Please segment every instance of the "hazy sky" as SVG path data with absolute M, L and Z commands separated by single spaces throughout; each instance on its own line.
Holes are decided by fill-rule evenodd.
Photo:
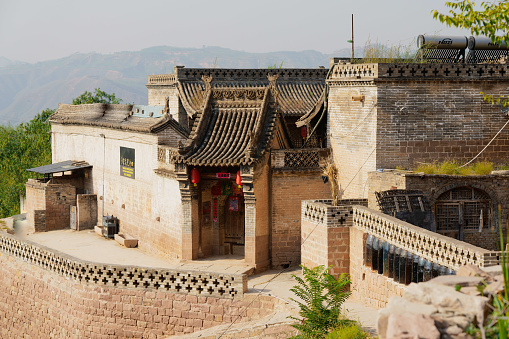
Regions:
M 432 9 L 445 10 L 444 1 L 432 0 L 355 0 L 351 1 L 335 0 L 249 0 L 180 0 L 99 0 L 0 0 L 0 56 L 15 60 L 34 62 L 64 57 L 77 52 L 86 53 L 90 52 L 107 53 L 138 50 L 147 47 L 163 45 L 182 47 L 218 46 L 250 52 L 290 51 L 315 50 L 326 53 L 351 46 L 345 41 L 351 38 L 351 13 L 355 15 L 355 46 L 363 46 L 368 38 L 390 44 L 414 44 L 417 36 L 424 33 L 434 33 L 458 35 L 470 34 L 446 27 L 433 19 L 430 13 Z

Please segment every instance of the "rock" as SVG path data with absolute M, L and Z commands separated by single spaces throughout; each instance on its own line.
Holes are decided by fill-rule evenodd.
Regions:
M 484 290 L 485 293 L 492 294 L 496 294 L 500 292 L 504 291 L 504 282 L 502 277 L 502 280 L 496 280 L 487 285 L 485 289 Z
M 477 296 L 481 295 L 481 293 L 478 288 L 478 286 L 469 286 L 465 287 L 462 287 L 459 292 L 470 295 Z
M 406 314 L 390 314 L 388 321 L 388 326 L 386 334 L 386 338 L 397 339 L 412 339 L 416 338 L 423 339 L 440 339 L 440 333 L 436 327 L 433 319 L 429 315 L 408 313 Z
M 432 305 L 427 305 L 420 303 L 416 303 L 410 302 L 400 297 L 390 297 L 387 307 L 388 308 L 382 309 L 378 312 L 376 321 L 377 327 L 377 332 L 381 338 L 391 338 L 384 336 L 388 328 L 388 322 L 390 315 L 409 314 L 417 314 L 430 315 L 435 313 L 439 310 Z
M 427 283 L 431 283 L 440 285 L 449 286 L 454 288 L 457 286 L 465 287 L 476 286 L 482 284 L 483 278 L 475 276 L 469 276 L 447 275 L 439 276 L 428 281 Z
M 475 265 L 469 264 L 470 265 L 465 265 L 460 267 L 456 272 L 456 276 L 460 276 L 471 277 L 471 276 L 475 277 L 479 277 L 485 280 L 490 278 L 490 275 L 486 272 Z
M 467 317 L 471 323 L 477 319 L 478 323 L 483 323 L 484 317 L 484 311 L 488 298 L 480 296 L 471 296 L 457 291 L 452 287 L 432 283 L 433 280 L 425 283 L 414 284 L 410 284 L 402 297 L 411 302 L 429 304 L 437 307 L 440 313 L 450 313 Z

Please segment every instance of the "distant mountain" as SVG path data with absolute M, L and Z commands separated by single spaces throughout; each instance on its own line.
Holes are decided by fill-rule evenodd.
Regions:
M 0 68 L 8 66 L 10 66 L 23 63 L 23 62 L 11 60 L 0 56 Z
M 267 68 L 272 65 L 280 66 L 282 62 L 284 68 L 314 68 L 320 66 L 328 67 L 330 57 L 347 57 L 351 54 L 349 49 L 340 50 L 330 55 L 311 50 L 299 52 L 250 53 L 218 47 L 205 47 L 200 49 L 159 46 L 132 52 L 120 52 L 112 54 L 76 54 L 60 59 L 30 64 L 13 62 L 0 56 L 0 124 L 15 124 L 29 120 L 38 113 L 47 108 L 57 108 L 59 102 L 68 103 L 86 90 L 91 91 L 98 87 L 109 93 L 114 93 L 126 103 L 147 104 L 147 94 L 146 85 L 148 75 L 157 74 L 172 73 L 175 65 L 183 65 L 190 67 L 249 68 Z

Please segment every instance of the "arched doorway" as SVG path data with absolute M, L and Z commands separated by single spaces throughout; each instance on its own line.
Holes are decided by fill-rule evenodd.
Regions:
M 481 233 L 485 229 L 491 228 L 492 220 L 492 203 L 489 195 L 485 192 L 479 189 L 472 187 L 457 187 L 446 192 L 440 195 L 436 201 L 435 206 L 435 216 L 437 233 L 461 240 L 465 240 L 465 234 Z

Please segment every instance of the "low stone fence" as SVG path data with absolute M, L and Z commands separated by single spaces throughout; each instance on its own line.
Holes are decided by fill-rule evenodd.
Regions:
M 86 262 L 59 252 L 31 242 L 27 240 L 23 240 L 6 233 L 0 232 L 0 251 L 9 255 L 20 259 L 28 263 L 39 266 L 47 270 L 79 282 L 104 287 L 128 288 L 146 290 L 157 290 L 175 293 L 233 299 L 243 295 L 247 288 L 247 275 L 210 273 L 198 271 L 150 268 Z
M 353 206 L 353 226 L 357 227 L 367 233 L 372 235 L 406 251 L 428 260 L 434 263 L 445 266 L 454 270 L 458 268 L 462 265 L 471 264 L 481 267 L 495 266 L 499 264 L 499 260 L 500 252 L 487 250 L 455 239 L 432 232 L 382 213 L 362 206 Z
M 460 265 L 471 264 L 482 267 L 498 265 L 500 253 L 487 250 L 426 230 L 377 211 L 365 207 L 367 200 L 341 200 L 338 206 L 332 206 L 330 200 L 318 200 L 314 201 L 303 201 L 301 207 L 301 263 L 309 268 L 319 265 L 332 266 L 331 272 L 335 275 L 348 272 L 351 276 L 353 296 L 369 306 L 378 308 L 385 307 L 390 297 L 401 296 L 406 289 L 405 285 L 388 276 L 380 274 L 365 264 L 366 241 L 369 234 L 398 248 L 447 269 L 456 270 Z

